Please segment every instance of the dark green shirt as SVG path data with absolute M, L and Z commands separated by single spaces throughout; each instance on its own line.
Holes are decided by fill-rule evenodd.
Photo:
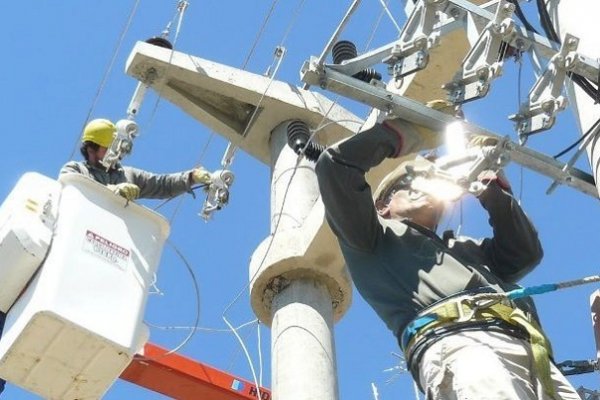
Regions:
M 444 242 L 434 232 L 410 222 L 379 218 L 373 203 L 371 189 L 365 178 L 365 172 L 393 154 L 402 155 L 401 146 L 402 139 L 396 134 L 378 126 L 329 147 L 318 160 L 316 170 L 327 219 L 338 240 L 350 273 L 359 292 L 396 336 L 423 308 L 461 291 L 489 286 L 498 292 L 518 287 L 515 283 L 532 269 L 541 260 L 543 252 L 535 229 L 511 194 L 492 182 L 479 199 L 489 214 L 489 222 L 493 229 L 493 237 L 477 240 L 462 238 Z M 535 314 L 533 302 L 528 300 L 519 302 L 519 306 Z

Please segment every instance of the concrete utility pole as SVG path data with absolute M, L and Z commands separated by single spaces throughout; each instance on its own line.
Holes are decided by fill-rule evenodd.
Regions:
M 333 307 L 332 298 L 317 265 L 299 265 L 289 269 L 288 274 L 303 270 L 302 275 L 295 277 L 284 273 L 272 278 L 278 283 L 270 286 L 269 291 L 273 291 L 271 307 L 272 323 L 272 352 L 273 364 L 272 389 L 279 399 L 338 399 L 333 331 Z M 282 123 L 274 130 L 271 139 L 272 187 L 271 200 L 271 234 L 295 235 L 295 231 L 301 228 L 319 197 L 319 191 L 314 170 L 314 163 L 303 159 L 296 168 L 298 157 L 287 144 L 287 123 Z M 262 269 L 263 255 L 260 251 L 258 257 L 253 257 L 251 270 L 263 275 L 268 268 Z M 261 302 L 264 294 L 253 288 L 253 298 Z M 267 238 L 265 242 L 271 242 L 271 238 Z M 298 260 L 304 264 L 309 262 Z
M 320 200 L 313 163 L 305 160 L 296 165 L 298 157 L 287 144 L 287 120 L 301 120 L 310 128 L 325 126 L 319 133 L 319 139 L 329 143 L 354 133 L 362 125 L 362 120 L 318 94 L 255 74 L 179 53 L 138 42 L 128 62 L 127 71 L 149 85 L 203 123 L 272 168 L 271 195 L 271 233 L 253 254 L 250 265 L 252 307 L 260 320 L 272 328 L 272 394 L 274 399 L 294 400 L 307 399 L 337 400 L 338 394 L 333 329 L 333 323 L 341 318 L 351 303 L 351 283 L 335 240 L 324 219 L 324 208 Z
M 569 33 L 579 38 L 578 52 L 592 59 L 598 60 L 600 56 L 600 37 L 598 33 L 598 23 L 597 16 L 600 11 L 600 3 L 583 0 L 573 0 L 569 1 L 549 0 L 548 5 L 549 13 L 555 27 L 556 32 L 561 40 Z M 570 102 L 577 117 L 582 135 L 600 118 L 600 106 L 596 103 L 597 99 L 592 99 L 579 87 L 568 79 L 567 84 L 570 94 Z M 586 148 L 596 185 L 600 193 L 600 143 L 599 136 L 597 135 L 589 141 Z

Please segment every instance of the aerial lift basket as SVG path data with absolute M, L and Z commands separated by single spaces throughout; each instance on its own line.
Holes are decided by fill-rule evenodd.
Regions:
M 18 288 L 21 294 L 8 311 L 3 334 L 0 340 L 0 376 L 8 381 L 49 399 L 87 399 L 100 398 L 125 368 L 147 339 L 147 329 L 142 321 L 149 287 L 152 285 L 164 242 L 170 230 L 167 222 L 157 214 L 141 206 L 115 195 L 104 186 L 78 174 L 68 174 L 60 177 L 60 183 L 47 178 L 38 180 L 40 190 L 54 193 L 57 184 L 60 194 L 50 248 L 43 264 L 25 287 Z M 21 254 L 15 262 L 1 261 L 0 269 L 19 269 L 18 263 L 24 258 Z M 18 185 L 15 190 L 31 191 L 33 187 Z

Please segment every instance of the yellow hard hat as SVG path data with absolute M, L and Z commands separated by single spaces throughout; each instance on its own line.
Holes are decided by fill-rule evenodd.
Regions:
M 87 124 L 84 129 L 82 139 L 82 143 L 87 141 L 95 143 L 101 146 L 106 148 L 110 147 L 115 135 L 116 131 L 116 127 L 110 120 L 104 119 L 94 119 Z

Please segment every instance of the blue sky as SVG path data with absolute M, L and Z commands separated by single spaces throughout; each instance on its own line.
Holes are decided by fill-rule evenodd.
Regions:
M 69 160 L 95 98 L 92 117 L 123 118 L 137 81 L 124 74 L 124 63 L 135 41 L 159 34 L 174 15 L 177 1 L 141 1 L 105 85 L 98 90 L 134 1 L 87 2 L 66 0 L 29 2 L 26 12 L 21 2 L 2 2 L 0 14 L 3 30 L 3 60 L 0 70 L 2 107 L 0 111 L 4 128 L 0 153 L 0 198 L 5 198 L 22 174 L 31 170 L 54 177 L 62 165 Z M 227 318 L 236 326 L 254 319 L 247 295 L 248 265 L 250 256 L 269 231 L 269 167 L 239 151 L 232 167 L 236 177 L 230 204 L 207 224 L 197 216 L 202 204 L 202 196 L 175 199 L 159 209 L 172 222 L 170 241 L 182 252 L 193 267 L 200 286 L 201 328 L 221 330 L 226 328 L 221 315 L 239 293 L 243 293 L 228 310 Z M 568 280 L 598 273 L 595 252 L 597 242 L 598 200 L 561 186 L 550 196 L 544 194 L 551 180 L 511 164 L 508 175 L 527 212 L 537 225 L 546 252 L 542 264 L 522 282 L 527 285 Z M 413 398 L 411 380 L 407 374 L 397 375 L 383 371 L 397 364 L 395 339 L 356 292 L 351 310 L 335 327 L 339 386 L 341 399 L 371 399 L 371 382 L 377 386 L 381 400 Z M 172 172 L 203 164 L 209 169 L 217 169 L 227 143 L 170 103 L 151 94 L 145 100 L 138 119 L 141 129 L 133 154 L 125 163 L 156 172 Z M 176 46 L 177 50 L 240 68 L 272 3 L 267 1 L 191 1 Z M 298 72 L 303 61 L 313 54 L 318 56 L 350 2 L 306 0 L 293 27 L 289 28 L 301 1 L 288 1 L 279 3 L 246 69 L 262 74 L 272 62 L 274 47 L 283 43 L 288 51 L 276 78 L 301 86 Z M 596 287 L 589 286 L 540 296 L 536 300 L 544 326 L 554 345 L 556 360 L 594 358 L 595 348 L 589 310 L 589 296 Z M 168 245 L 163 252 L 158 285 L 164 295 L 151 295 L 145 320 L 161 326 L 191 326 L 195 317 L 195 296 L 186 267 Z M 508 115 L 516 112 L 518 100 L 517 65 L 508 61 L 503 77 L 494 85 L 489 98 L 466 106 L 466 118 L 498 133 L 515 137 Z M 198 332 L 181 353 L 250 380 L 252 374 L 237 342 L 231 333 L 207 330 Z M 533 137 L 529 145 L 552 156 L 579 137 L 573 116 L 567 110 L 553 130 Z M 377 0 L 365 0 L 342 38 L 353 40 L 363 50 L 382 8 Z M 486 217 L 475 200 L 464 201 L 462 233 L 477 237 L 491 234 Z M 117 380 L 105 399 L 160 399 L 165 397 Z M 151 329 L 151 341 L 168 348 L 176 347 L 189 331 Z M 394 40 L 397 31 L 385 16 L 371 43 L 372 48 Z M 261 326 L 264 386 L 270 386 L 269 329 Z M 241 331 L 258 371 L 257 326 L 252 324 Z M 9 384 L 3 396 L 7 399 L 34 399 L 32 395 Z M 597 376 L 589 375 L 572 379 L 574 386 L 597 387 Z M 532 71 L 525 59 L 521 92 L 525 95 L 532 82 Z M 341 103 L 363 118 L 369 110 L 349 100 Z M 400 2 L 391 2 L 391 10 L 402 23 Z M 448 226 L 457 228 L 460 217 L 449 220 Z M 143 202 L 150 208 L 160 205 L 158 201 Z M 586 159 L 579 166 L 589 171 Z

